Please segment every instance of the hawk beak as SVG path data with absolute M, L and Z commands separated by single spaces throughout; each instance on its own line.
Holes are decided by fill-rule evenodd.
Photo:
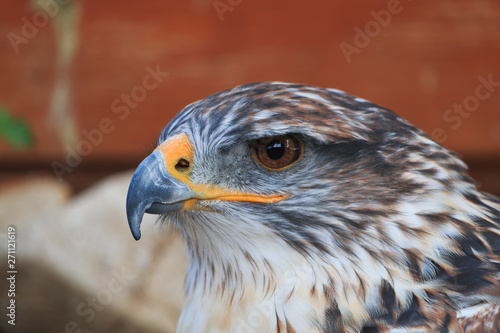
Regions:
M 129 186 L 126 205 L 127 217 L 132 234 L 136 240 L 140 239 L 140 226 L 144 213 L 157 214 L 162 214 L 184 210 L 211 210 L 205 206 L 197 204 L 199 201 L 214 200 L 237 201 L 265 203 L 277 202 L 285 199 L 288 195 L 278 193 L 270 194 L 264 194 L 248 193 L 221 187 L 211 184 L 194 184 L 190 178 L 190 172 L 194 158 L 194 149 L 188 137 L 184 134 L 177 134 L 164 142 L 137 167 Z
M 144 213 L 157 214 L 162 214 L 182 210 L 187 200 L 193 198 L 194 194 L 188 186 L 168 173 L 165 166 L 161 152 L 157 150 L 140 163 L 133 176 L 128 191 L 126 205 L 127 217 L 130 229 L 134 238 L 138 240 L 141 238 L 140 227 Z

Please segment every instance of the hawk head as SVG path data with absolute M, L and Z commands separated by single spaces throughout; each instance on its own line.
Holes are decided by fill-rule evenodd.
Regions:
M 155 151 L 138 166 L 130 185 L 127 200 L 127 216 L 133 236 L 139 240 L 143 213 L 160 214 L 162 220 L 178 229 L 186 240 L 191 261 L 186 281 L 186 302 L 178 329 L 200 331 L 210 327 L 231 332 L 248 323 L 249 312 L 265 309 L 259 329 L 282 327 L 311 332 L 336 331 L 357 332 L 364 328 L 405 327 L 409 325 L 434 329 L 457 326 L 455 312 L 464 306 L 489 300 L 498 288 L 496 264 L 489 259 L 499 247 L 498 226 L 500 213 L 497 199 L 478 192 L 472 179 L 468 178 L 466 165 L 455 155 L 390 110 L 338 90 L 278 82 L 260 82 L 241 86 L 215 94 L 187 106 L 164 128 Z

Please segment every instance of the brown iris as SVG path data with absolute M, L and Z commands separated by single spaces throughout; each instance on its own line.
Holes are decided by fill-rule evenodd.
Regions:
M 268 137 L 255 140 L 254 145 L 254 156 L 264 167 L 274 170 L 283 169 L 290 166 L 295 162 L 299 160 L 303 152 L 303 144 L 299 139 L 291 135 Z

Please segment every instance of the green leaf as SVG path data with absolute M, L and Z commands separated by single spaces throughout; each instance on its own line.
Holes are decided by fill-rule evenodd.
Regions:
M 33 146 L 33 139 L 32 132 L 27 122 L 22 119 L 14 118 L 6 108 L 0 106 L 0 137 L 4 140 L 10 145 L 15 148 L 25 148 Z

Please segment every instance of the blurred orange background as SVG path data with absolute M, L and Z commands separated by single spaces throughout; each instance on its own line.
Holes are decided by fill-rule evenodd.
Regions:
M 125 198 L 132 171 L 151 150 L 158 135 L 171 118 L 186 105 L 218 91 L 249 82 L 275 80 L 301 83 L 340 89 L 391 109 L 449 148 L 463 155 L 483 190 L 500 195 L 500 0 L 448 0 L 432 1 L 386 0 L 360 1 L 192 0 L 177 1 L 17 0 L 0 2 L 0 256 L 0 268 L 7 268 L 7 228 L 16 228 L 18 271 L 16 283 L 17 326 L 9 325 L 3 311 L 0 332 L 173 332 L 183 303 L 183 282 L 187 264 L 185 242 L 176 234 L 165 237 L 152 215 L 146 215 L 142 227 L 143 241 L 135 242 L 129 232 L 125 212 Z M 34 145 L 18 149 L 5 139 L 6 115 L 16 122 L 23 121 L 29 126 Z M 0 279 L 0 308 L 7 309 L 9 281 Z M 108 286 L 116 280 L 117 271 L 126 277 L 118 292 Z M 97 297 L 100 308 L 89 308 Z
M 0 103 L 16 117 L 26 120 L 32 128 L 35 141 L 33 148 L 17 150 L 0 140 L 0 180 L 11 179 L 35 172 L 58 175 L 78 192 L 110 173 L 133 168 L 144 158 L 153 141 L 170 119 L 187 104 L 223 89 L 254 81 L 275 80 L 297 82 L 341 89 L 392 109 L 448 147 L 464 156 L 471 167 L 473 176 L 490 192 L 500 193 L 500 2 L 495 0 L 461 1 L 440 1 L 380 0 L 367 2 L 353 1 L 250 1 L 246 0 L 136 1 L 79 1 L 57 0 L 34 1 L 21 0 L 0 2 L 0 90 Z M 156 80 L 146 77 L 156 71 Z M 490 87 L 483 86 L 489 79 Z

